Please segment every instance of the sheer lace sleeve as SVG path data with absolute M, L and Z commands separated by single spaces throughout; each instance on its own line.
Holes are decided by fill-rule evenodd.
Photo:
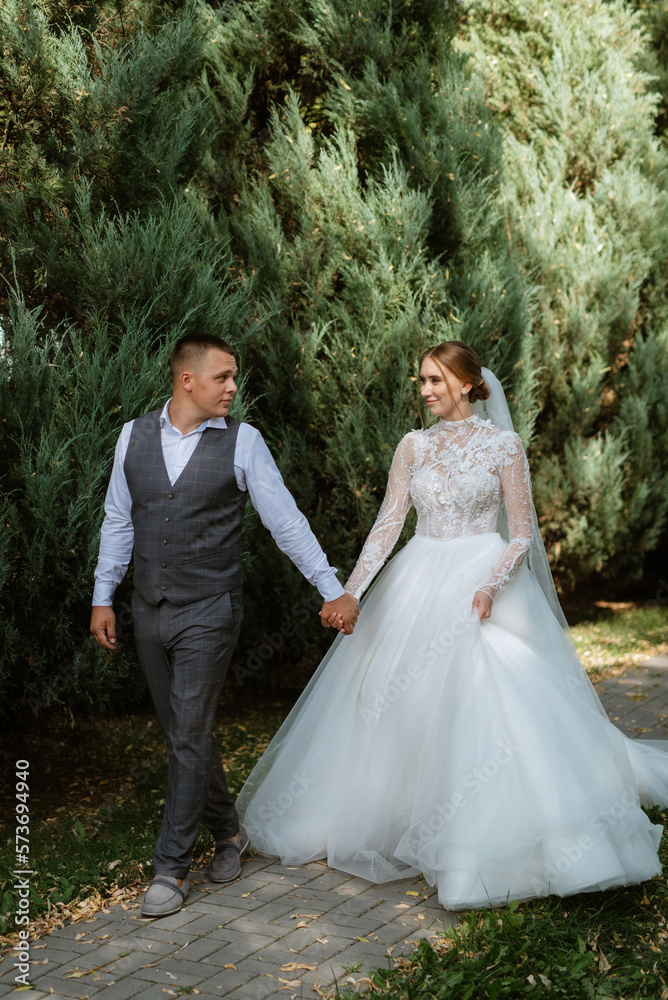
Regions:
M 485 591 L 493 599 L 513 578 L 529 550 L 532 542 L 532 509 L 530 473 L 527 459 L 519 435 L 513 432 L 503 447 L 500 474 L 508 521 L 509 537 L 509 545 L 490 579 L 479 589 Z
M 400 534 L 411 503 L 409 490 L 415 449 L 414 434 L 412 431 L 402 439 L 395 452 L 389 474 L 387 490 L 376 520 L 365 542 L 354 570 L 344 586 L 346 591 L 351 594 L 358 600 L 367 588 L 392 550 Z

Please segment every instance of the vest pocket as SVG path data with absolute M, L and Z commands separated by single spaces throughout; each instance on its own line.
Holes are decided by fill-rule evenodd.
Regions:
M 212 563 L 219 564 L 222 568 L 226 568 L 226 564 L 223 551 L 215 550 L 204 554 L 197 555 L 181 560 L 181 565 L 188 565 L 194 563 Z

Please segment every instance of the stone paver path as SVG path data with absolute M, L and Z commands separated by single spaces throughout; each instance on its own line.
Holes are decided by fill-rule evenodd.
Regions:
M 611 720 L 630 737 L 645 739 L 668 739 L 668 656 L 664 655 L 649 659 L 635 669 L 631 669 L 617 677 L 607 678 L 599 683 L 596 689 Z
M 439 906 L 435 890 L 419 878 L 379 885 L 330 869 L 321 861 L 291 869 L 261 856 L 252 856 L 242 865 L 242 878 L 222 888 L 206 881 L 203 873 L 193 873 L 193 887 L 182 912 L 158 921 L 144 921 L 139 914 L 139 903 L 110 906 L 91 919 L 67 925 L 31 945 L 31 989 L 20 993 L 21 1000 L 91 998 L 104 990 L 104 1000 L 160 1000 L 192 994 L 236 1000 L 315 998 L 334 981 L 361 981 L 369 971 L 392 963 L 392 956 L 410 951 L 421 937 L 433 935 L 457 918 Z M 662 656 L 599 684 L 597 690 L 612 720 L 631 737 L 668 739 L 668 656 Z M 8 951 L 0 965 L 0 997 L 13 992 L 16 956 Z

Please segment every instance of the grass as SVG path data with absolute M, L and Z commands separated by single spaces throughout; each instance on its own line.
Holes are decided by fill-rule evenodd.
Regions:
M 88 901 L 89 906 L 99 906 L 106 897 L 123 898 L 123 890 L 152 878 L 152 853 L 161 823 L 168 762 L 162 734 L 152 716 L 147 713 L 107 721 L 97 720 L 69 729 L 62 726 L 46 738 L 38 734 L 22 738 L 21 754 L 30 761 L 31 865 L 37 873 L 31 877 L 31 913 L 41 931 L 60 922 Z M 282 706 L 264 711 L 245 712 L 243 725 L 222 717 L 216 727 L 216 737 L 226 763 L 226 772 L 233 795 L 237 793 L 290 707 Z M 6 936 L 15 930 L 13 919 L 16 903 L 10 876 L 0 883 L 0 935 Z M 14 869 L 13 826 L 6 825 L 0 847 L 3 874 Z M 195 858 L 202 862 L 213 841 L 203 827 L 195 849 Z M 11 816 L 10 788 L 0 805 L 4 816 Z
M 554 897 L 519 905 L 515 901 L 502 910 L 470 911 L 458 924 L 437 935 L 433 945 L 423 938 L 413 954 L 396 959 L 394 969 L 377 971 L 367 983 L 373 995 L 386 1000 L 512 1000 L 523 998 L 563 998 L 567 1000 L 645 1000 L 664 1000 L 668 995 L 668 959 L 666 921 L 668 885 L 663 875 L 637 887 L 558 899 Z M 353 987 L 335 991 L 338 997 L 353 998 L 361 996 Z M 668 839 L 664 836 L 661 852 L 664 867 L 668 861 Z M 652 820 L 665 823 L 666 815 L 651 811 Z
M 638 663 L 665 649 L 668 638 L 668 608 L 659 606 L 636 606 L 629 602 L 615 602 L 597 601 L 594 606 L 585 609 L 587 617 L 575 622 L 569 617 L 578 654 L 593 681 L 619 672 L 629 665 Z
M 413 955 L 397 958 L 395 968 L 374 973 L 370 991 L 388 1000 L 478 1000 L 533 997 L 668 999 L 667 941 L 668 883 L 662 875 L 641 886 L 562 899 L 553 897 L 499 910 L 471 912 L 456 927 L 445 931 L 431 944 L 423 941 Z M 166 755 L 160 730 L 150 714 L 143 713 L 112 720 L 90 720 L 71 729 L 62 724 L 48 732 L 23 735 L 20 753 L 31 761 L 31 859 L 34 869 L 31 909 L 41 933 L 87 906 L 100 906 L 111 897 L 121 900 L 152 876 L 151 856 L 160 825 L 166 779 Z M 665 650 L 668 608 L 599 602 L 568 611 L 580 656 L 594 680 Z M 291 706 L 277 702 L 258 711 L 231 706 L 224 709 L 215 729 L 232 792 L 236 794 Z M 14 932 L 12 878 L 0 883 L 0 934 Z M 3 873 L 14 868 L 13 827 L 7 826 L 0 838 Z M 195 862 L 203 865 L 212 843 L 204 831 L 196 844 Z M 650 811 L 653 821 L 665 824 L 666 815 L 657 809 Z M 12 799 L 0 800 L 3 815 L 11 815 Z M 664 866 L 668 861 L 666 836 L 661 849 Z M 358 996 L 352 988 L 340 996 Z

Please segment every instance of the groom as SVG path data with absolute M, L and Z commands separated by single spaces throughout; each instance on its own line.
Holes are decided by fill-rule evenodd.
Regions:
M 319 614 L 324 627 L 337 620 L 344 634 L 351 634 L 357 617 L 357 602 L 343 590 L 308 524 L 288 490 L 259 431 L 228 415 L 238 372 L 233 348 L 219 336 L 193 333 L 178 340 L 171 355 L 172 395 L 165 405 L 125 424 L 119 437 L 105 503 L 90 629 L 99 645 L 116 650 L 116 622 L 112 607 L 114 592 L 134 557 L 134 584 L 132 606 L 137 653 L 170 752 L 163 822 L 153 857 L 155 876 L 143 900 L 142 916 L 159 917 L 178 912 L 187 895 L 193 848 L 202 821 L 215 837 L 215 853 L 208 877 L 223 883 L 237 877 L 247 840 L 240 839 L 238 815 L 230 797 L 220 755 L 211 731 L 227 668 L 237 642 L 242 619 L 242 521 L 247 495 L 279 547 L 319 591 L 325 602 Z

